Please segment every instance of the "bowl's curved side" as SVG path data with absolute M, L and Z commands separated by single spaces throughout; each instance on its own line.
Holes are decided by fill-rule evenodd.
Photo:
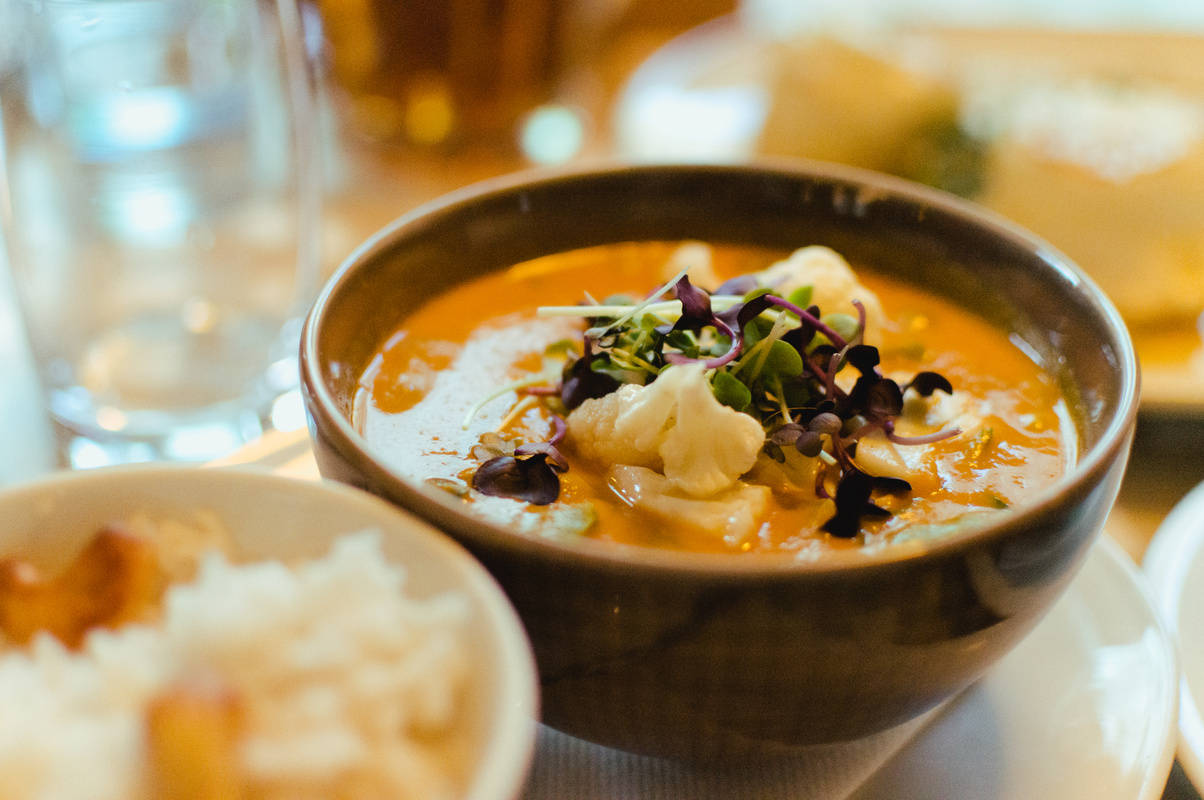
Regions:
M 385 557 L 406 567 L 406 595 L 426 599 L 452 590 L 467 595 L 472 608 L 469 639 L 474 676 L 465 698 L 463 741 L 458 746 L 476 773 L 467 782 L 464 800 L 511 800 L 521 793 L 533 756 L 539 698 L 533 657 L 523 625 L 499 585 L 461 546 L 380 498 L 334 483 L 313 484 L 246 468 L 201 469 L 187 466 L 137 465 L 58 474 L 0 491 L 0 554 L 21 557 L 52 570 L 109 522 L 141 516 L 195 526 L 199 517 L 218 520 L 242 560 L 289 559 L 323 556 L 337 536 L 368 529 L 380 530 Z
M 1125 469 L 1127 441 L 1090 482 L 1090 488 L 1003 536 L 947 551 L 918 563 L 903 562 L 824 576 L 786 571 L 755 576 L 640 568 L 626 564 L 532 557 L 519 548 L 488 544 L 469 518 L 435 515 L 450 535 L 473 540 L 472 552 L 500 582 L 530 632 L 539 668 L 544 722 L 564 732 L 611 747 L 658 756 L 700 758 L 730 757 L 768 748 L 852 740 L 906 721 L 966 688 L 1035 626 L 1072 579 L 1108 515 Z M 394 484 L 379 483 L 370 489 L 399 503 Z M 325 450 L 324 464 L 332 470 L 338 456 Z
M 1115 310 L 1082 273 L 1042 242 L 966 203 L 903 182 L 839 167 L 776 165 L 765 167 L 624 167 L 504 181 L 457 194 L 401 220 L 368 243 L 327 286 L 308 319 L 302 350 L 303 384 L 319 466 L 325 476 L 355 484 L 417 513 L 467 545 L 501 583 L 528 627 L 539 664 L 545 722 L 585 738 L 645 753 L 698 756 L 777 744 L 817 743 L 857 737 L 909 718 L 965 687 L 1032 628 L 1069 581 L 1108 513 L 1120 482 L 1136 415 L 1137 370 L 1131 344 Z M 933 289 L 1014 330 L 1061 381 L 1078 410 L 1083 457 L 1072 473 L 1001 524 L 941 543 L 922 556 L 876 558 L 834 570 L 756 559 L 711 560 L 661 552 L 571 546 L 514 536 L 463 514 L 446 495 L 390 473 L 348 421 L 357 381 L 371 353 L 401 317 L 433 293 L 472 276 L 541 255 L 594 244 L 638 240 L 698 239 L 786 248 L 826 243 L 858 265 L 870 265 Z

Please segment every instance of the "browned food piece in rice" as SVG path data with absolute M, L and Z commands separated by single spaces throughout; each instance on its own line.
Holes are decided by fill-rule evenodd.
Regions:
M 78 648 L 89 630 L 95 627 L 115 628 L 143 615 L 154 605 L 161 590 L 160 570 L 154 545 L 116 525 L 112 525 L 100 531 L 59 575 L 47 577 L 28 561 L 12 558 L 0 561 L 0 629 L 9 640 L 18 644 L 26 644 L 40 631 L 48 631 L 69 647 Z

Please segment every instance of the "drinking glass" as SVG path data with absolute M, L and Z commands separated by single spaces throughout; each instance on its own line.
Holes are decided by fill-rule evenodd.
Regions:
M 316 153 L 313 88 L 298 5 L 287 0 L 0 0 L 0 225 L 32 351 L 66 467 L 146 460 L 202 460 L 222 455 L 264 431 L 274 410 L 296 393 L 298 329 L 319 280 L 320 167 Z

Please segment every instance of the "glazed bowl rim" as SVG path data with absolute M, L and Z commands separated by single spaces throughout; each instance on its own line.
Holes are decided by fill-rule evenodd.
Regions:
M 433 516 L 407 509 L 447 532 L 447 524 L 435 517 L 456 519 L 455 530 L 490 546 L 523 552 L 533 557 L 619 569 L 644 569 L 652 575 L 685 571 L 714 579 L 828 574 L 893 569 L 954 555 L 971 547 L 988 546 L 1035 525 L 1042 514 L 1088 489 L 1118 459 L 1125 459 L 1136 422 L 1140 377 L 1137 355 L 1127 327 L 1113 303 L 1083 269 L 1042 238 L 990 210 L 955 195 L 893 176 L 846 165 L 792 158 L 762 157 L 740 164 L 651 163 L 602 160 L 572 166 L 532 168 L 474 183 L 424 203 L 389 223 L 351 252 L 324 284 L 304 321 L 300 350 L 301 377 L 312 443 L 320 437 L 315 412 L 326 420 L 322 431 L 346 458 L 350 454 L 359 469 L 369 469 L 379 481 L 437 511 Z M 1120 388 L 1115 411 L 1095 445 L 1082 453 L 1068 472 L 998 520 L 924 544 L 922 548 L 885 546 L 874 551 L 826 554 L 815 560 L 784 554 L 745 555 L 697 553 L 583 539 L 569 543 L 519 534 L 464 513 L 449 493 L 400 476 L 374 455 L 370 446 L 341 413 L 321 374 L 318 343 L 325 313 L 361 266 L 388 252 L 396 240 L 429 219 L 449 215 L 475 203 L 544 186 L 632 174 L 683 173 L 693 172 L 776 175 L 789 179 L 808 179 L 851 187 L 874 199 L 885 196 L 923 209 L 930 207 L 1019 246 L 1057 275 L 1068 290 L 1083 293 L 1115 339 Z

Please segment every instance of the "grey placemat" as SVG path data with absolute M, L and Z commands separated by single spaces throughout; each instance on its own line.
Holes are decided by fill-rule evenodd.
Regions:
M 731 800 L 843 800 L 916 735 L 938 712 L 939 708 L 896 728 L 853 742 L 807 748 L 789 756 L 720 765 L 700 765 L 639 756 L 595 745 L 540 725 L 535 758 L 523 800 Z

